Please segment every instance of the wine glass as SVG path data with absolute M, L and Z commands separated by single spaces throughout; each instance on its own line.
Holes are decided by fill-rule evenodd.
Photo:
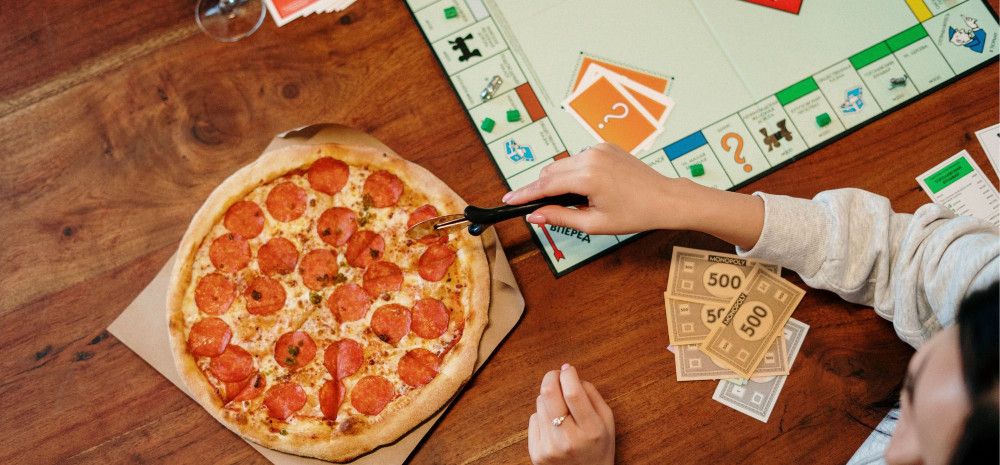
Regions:
M 198 0 L 196 8 L 196 21 L 200 29 L 214 39 L 224 42 L 234 42 L 242 39 L 254 33 L 261 25 L 265 16 L 265 9 L 262 0 Z

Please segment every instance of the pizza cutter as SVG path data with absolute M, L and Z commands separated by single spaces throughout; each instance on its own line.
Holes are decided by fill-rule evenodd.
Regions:
M 550 205 L 567 206 L 565 207 L 589 205 L 587 197 L 579 194 L 563 194 L 557 196 L 547 197 L 522 205 L 505 205 L 493 208 L 482 208 L 470 205 L 465 208 L 463 214 L 446 215 L 433 218 L 418 223 L 406 230 L 406 236 L 411 239 L 419 239 L 430 236 L 435 237 L 447 235 L 450 228 L 468 225 L 468 230 L 471 235 L 477 236 L 483 233 L 487 227 L 502 221 L 526 215 L 543 206 Z

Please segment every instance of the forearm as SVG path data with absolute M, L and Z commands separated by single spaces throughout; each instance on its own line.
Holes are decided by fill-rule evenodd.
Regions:
M 680 215 L 685 219 L 684 228 L 712 235 L 744 249 L 752 249 L 760 237 L 764 222 L 764 202 L 758 197 L 734 192 L 730 192 L 707 187 L 688 181 L 673 186 L 673 195 L 682 200 L 683 212 L 664 212 L 665 215 Z M 662 224 L 670 224 L 669 219 L 665 219 Z M 671 220 L 676 224 L 676 219 Z
M 917 346 L 941 326 L 951 323 L 956 308 L 968 292 L 998 280 L 1000 246 L 996 228 L 970 217 L 956 217 L 948 210 L 935 205 L 925 205 L 913 215 L 895 213 L 886 198 L 856 188 L 821 192 L 812 200 L 776 195 L 760 194 L 765 202 L 766 220 L 754 249 L 739 248 L 738 255 L 775 263 L 795 272 L 811 287 L 833 291 L 848 301 L 872 306 L 882 316 L 892 321 L 898 334 L 904 341 Z

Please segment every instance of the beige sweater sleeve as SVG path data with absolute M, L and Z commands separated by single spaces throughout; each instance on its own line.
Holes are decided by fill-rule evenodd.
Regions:
M 899 337 L 916 348 L 939 329 L 952 323 L 958 306 L 969 292 L 997 283 L 1000 278 L 1000 234 L 995 227 L 971 217 L 956 217 L 949 209 L 933 204 L 924 205 L 913 214 L 894 213 L 887 198 L 855 188 L 821 192 L 811 200 L 761 193 L 755 193 L 765 201 L 764 227 L 758 243 L 750 250 L 737 249 L 738 254 L 775 263 L 797 272 L 808 286 L 832 291 L 851 302 L 872 306 L 878 314 L 892 322 Z

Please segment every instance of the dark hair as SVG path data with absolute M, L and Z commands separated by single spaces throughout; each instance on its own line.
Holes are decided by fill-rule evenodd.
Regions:
M 1000 310 L 1000 283 L 995 283 L 987 288 L 970 294 L 961 304 L 957 317 L 964 380 L 972 407 L 963 432 L 952 455 L 951 464 L 959 465 L 986 463 L 993 464 L 1000 463 L 1000 452 L 997 447 L 1000 430 L 998 419 L 998 379 L 1000 368 L 1000 356 L 998 352 L 998 314 Z

